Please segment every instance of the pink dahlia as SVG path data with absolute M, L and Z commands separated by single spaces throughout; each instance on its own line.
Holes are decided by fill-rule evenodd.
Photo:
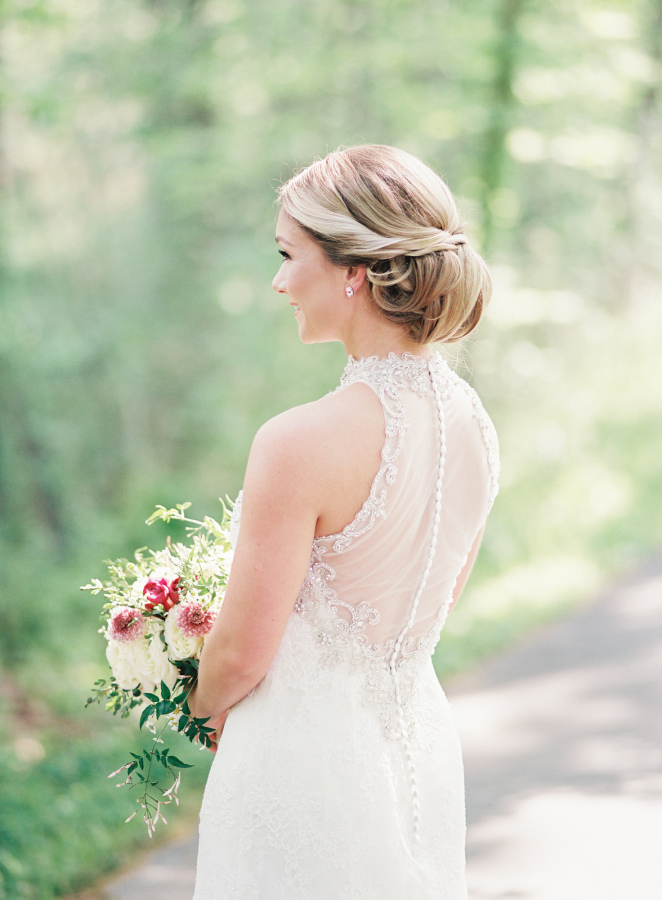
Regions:
M 148 580 L 143 589 L 143 594 L 146 598 L 145 607 L 149 611 L 161 604 L 166 612 L 176 605 L 180 600 L 179 583 L 181 578 L 177 577 L 170 582 L 166 578 L 162 578 L 157 581 L 152 580 Z
M 134 641 L 143 635 L 145 628 L 145 621 L 140 611 L 133 608 L 120 607 L 112 612 L 109 625 L 109 633 L 111 638 L 117 641 L 126 642 Z
M 200 602 L 193 601 L 181 606 L 176 615 L 177 625 L 186 637 L 201 637 L 207 634 L 211 629 L 216 617 L 216 612 L 209 610 L 204 610 Z

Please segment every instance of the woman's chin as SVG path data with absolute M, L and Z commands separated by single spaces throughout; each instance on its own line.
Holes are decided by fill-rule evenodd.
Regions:
M 308 326 L 306 322 L 302 317 L 300 312 L 298 312 L 296 318 L 298 325 L 298 332 L 300 341 L 305 344 L 313 344 L 318 342 L 318 341 L 314 334 Z
M 312 329 L 307 321 L 302 316 L 299 311 L 296 316 L 296 320 L 298 324 L 298 332 L 300 341 L 304 344 L 310 344 L 327 343 L 341 340 L 341 338 L 335 334 L 333 329 Z

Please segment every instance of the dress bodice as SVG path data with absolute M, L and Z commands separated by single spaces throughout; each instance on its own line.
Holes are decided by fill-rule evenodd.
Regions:
M 394 738 L 414 726 L 413 704 L 400 703 L 388 686 L 397 670 L 403 695 L 420 661 L 430 656 L 437 642 L 449 608 L 455 583 L 498 491 L 498 446 L 494 428 L 474 390 L 454 373 L 438 353 L 428 358 L 390 353 L 386 358 L 349 358 L 337 392 L 359 382 L 373 388 L 383 407 L 385 435 L 380 464 L 367 497 L 354 519 L 336 534 L 314 538 L 309 567 L 296 601 L 293 615 L 308 622 L 320 664 L 331 667 L 344 661 L 365 671 L 367 695 L 378 703 L 387 733 Z M 436 488 L 442 487 L 434 541 Z M 428 571 L 422 591 L 420 581 L 427 566 Z M 403 705 L 409 713 L 402 719 Z

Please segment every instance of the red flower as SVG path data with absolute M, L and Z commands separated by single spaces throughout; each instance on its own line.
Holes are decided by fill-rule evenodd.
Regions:
M 149 580 L 145 585 L 143 589 L 143 594 L 146 598 L 145 607 L 146 610 L 151 610 L 160 604 L 166 612 L 174 607 L 180 600 L 180 595 L 178 587 L 180 580 L 178 576 L 169 583 L 166 578 L 162 578 L 157 581 Z

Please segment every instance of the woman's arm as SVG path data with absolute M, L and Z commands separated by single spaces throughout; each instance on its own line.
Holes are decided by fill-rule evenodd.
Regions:
M 449 610 L 453 608 L 460 596 L 468 579 L 476 559 L 481 543 L 485 526 L 483 526 L 478 533 L 470 550 L 465 563 L 457 578 L 453 591 L 453 595 Z
M 200 663 L 198 685 L 190 700 L 191 711 L 198 717 L 210 717 L 211 725 L 221 728 L 229 709 L 251 691 L 265 676 L 275 655 L 309 565 L 313 536 L 338 532 L 360 510 L 379 465 L 384 436 L 384 422 L 381 404 L 371 388 L 357 383 L 305 406 L 294 408 L 267 422 L 257 434 L 250 452 L 244 485 L 241 526 L 224 603 L 205 644 Z
M 266 423 L 256 436 L 251 449 L 244 482 L 241 527 L 224 602 L 212 629 L 205 642 L 200 664 L 198 684 L 190 700 L 190 707 L 196 717 L 210 717 L 210 725 L 222 725 L 228 710 L 251 691 L 264 677 L 277 650 L 307 569 L 319 511 L 320 493 L 314 475 L 316 452 L 315 422 L 303 407 L 293 410 Z

